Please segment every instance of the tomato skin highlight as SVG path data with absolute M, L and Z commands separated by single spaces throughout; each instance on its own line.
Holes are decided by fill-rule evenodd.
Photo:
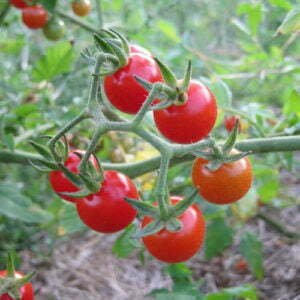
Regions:
M 163 229 L 152 235 L 147 236 L 142 239 L 145 246 L 152 256 L 153 256 L 159 260 L 168 263 L 177 263 L 187 261 L 198 252 L 203 243 L 205 235 L 205 221 L 201 211 L 196 205 L 192 205 L 178 218 L 182 224 L 182 228 L 177 232 L 171 232 L 166 229 Z M 142 220 L 142 227 L 144 227 L 153 220 L 147 216 Z M 181 197 L 173 196 L 171 198 L 171 203 L 175 204 L 183 199 Z
M 90 195 L 85 198 L 81 199 L 76 203 L 79 216 L 86 225 L 97 232 L 106 233 L 115 233 L 125 228 L 133 221 L 137 214 L 137 211 L 123 199 L 126 197 L 134 199 L 138 199 L 139 195 L 136 187 L 129 177 L 116 171 L 104 171 L 104 180 L 99 191 L 97 193 Z
M 165 109 L 153 111 L 156 126 L 162 135 L 173 142 L 183 144 L 195 143 L 206 137 L 212 129 L 215 123 L 217 116 L 217 106 L 215 98 L 211 91 L 206 86 L 199 82 L 194 80 L 191 80 L 187 93 L 188 99 L 183 105 L 172 105 Z
M 104 89 L 108 99 L 114 107 L 123 112 L 129 114 L 136 114 L 140 109 L 142 105 L 148 96 L 148 92 L 135 80 L 134 75 L 138 76 L 152 83 L 162 81 L 163 79 L 158 66 L 148 50 L 136 45 L 130 46 L 130 52 L 127 65 L 119 69 L 115 73 L 104 78 Z
M 90 0 L 76 0 L 72 2 L 72 9 L 75 14 L 81 17 L 83 17 L 89 14 L 91 10 L 91 4 Z
M 197 158 L 194 162 L 192 169 L 192 177 L 194 186 L 199 190 L 199 194 L 207 201 L 216 204 L 229 204 L 237 201 L 243 197 L 249 190 L 252 184 L 253 178 L 252 166 L 248 158 L 245 157 L 241 159 L 230 163 L 224 163 L 219 169 L 212 171 L 206 168 L 208 161 L 202 158 Z
M 75 202 L 79 199 L 68 196 L 60 194 L 62 193 L 73 193 L 79 191 L 78 187 L 73 184 L 65 175 L 62 171 L 54 170 L 49 173 L 49 181 L 53 190 L 57 195 L 63 199 L 71 202 Z M 68 153 L 68 157 L 64 164 L 64 166 L 74 174 L 78 174 L 79 172 L 78 167 L 82 159 L 76 153 L 81 155 L 85 155 L 83 151 L 75 150 Z M 90 161 L 96 169 L 98 168 L 98 164 L 95 158 L 91 155 Z
M 37 29 L 44 27 L 46 25 L 48 18 L 48 14 L 46 10 L 40 5 L 36 5 L 34 6 L 29 6 L 23 9 L 22 12 L 22 19 L 24 24 L 29 28 L 34 30 Z
M 29 6 L 28 5 L 24 0 L 10 0 L 10 4 L 15 7 L 19 9 L 23 9 Z
M 34 300 L 34 291 L 31 283 L 26 283 L 25 285 L 21 287 L 20 292 L 20 296 L 21 296 L 20 300 Z M 0 300 L 15 300 L 12 298 L 6 293 L 7 294 L 0 295 Z M 7 273 L 7 271 L 5 270 L 1 270 L 0 273 L 0 277 L 2 278 L 6 277 Z M 15 272 L 15 277 L 18 278 L 22 278 L 23 276 L 24 275 L 19 272 Z

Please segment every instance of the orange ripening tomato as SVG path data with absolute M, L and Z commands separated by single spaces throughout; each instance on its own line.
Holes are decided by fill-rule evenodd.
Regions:
M 81 17 L 85 16 L 89 14 L 91 10 L 91 4 L 90 0 L 76 0 L 72 2 L 72 9 L 75 14 Z
M 198 190 L 200 195 L 209 202 L 216 204 L 229 204 L 237 201 L 243 197 L 250 189 L 253 179 L 252 167 L 249 158 L 245 157 L 239 160 L 221 165 L 217 170 L 213 171 L 207 168 L 208 161 L 202 158 L 197 158 L 194 162 L 192 170 L 192 177 L 193 183 Z

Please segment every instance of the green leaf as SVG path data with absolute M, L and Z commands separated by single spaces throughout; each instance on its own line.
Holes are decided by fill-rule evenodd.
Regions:
M 26 104 L 19 105 L 12 111 L 19 117 L 25 117 L 34 112 L 37 112 L 38 110 L 38 106 L 36 104 L 28 103 L 24 103 Z
M 17 219 L 29 223 L 44 223 L 49 221 L 52 219 L 52 215 L 43 210 L 38 206 L 33 204 L 29 198 L 21 194 L 14 184 L 4 183 L 0 183 L 0 214 L 4 215 L 10 218 Z
M 52 11 L 50 12 L 54 11 L 54 9 L 57 3 L 57 0 L 41 0 L 39 1 L 48 11 Z
M 22 49 L 25 44 L 25 40 L 20 37 L 17 39 L 13 39 L 6 36 L 1 36 L 0 39 L 0 52 L 2 52 L 17 55 Z
M 220 254 L 228 247 L 232 244 L 233 236 L 233 232 L 231 228 L 226 224 L 224 219 L 222 218 L 218 218 L 214 220 L 207 226 L 207 231 L 205 245 L 205 257 L 206 259 L 210 259 Z
M 236 296 L 239 299 L 252 300 L 258 300 L 255 287 L 247 284 L 247 285 L 224 289 L 220 292 L 207 295 L 204 299 L 207 300 L 232 300 L 237 299 Z
M 246 232 L 242 237 L 240 244 L 240 251 L 243 256 L 246 260 L 249 265 L 252 272 L 258 279 L 262 279 L 264 274 L 263 267 L 263 262 L 262 245 L 261 241 L 257 238 L 257 236 L 252 233 L 248 232 Z
M 283 109 L 284 114 L 288 115 L 294 113 L 299 117 L 300 117 L 300 92 L 293 90 L 289 98 L 285 101 Z
M 287 14 L 282 23 L 279 27 L 276 32 L 276 34 L 280 33 L 281 34 L 290 34 L 298 31 L 299 29 L 300 31 L 300 7 L 296 7 Z
M 292 7 L 291 3 L 287 0 L 269 0 L 269 3 L 274 6 L 275 6 L 288 10 L 290 10 Z
M 165 20 L 158 20 L 156 24 L 157 28 L 168 38 L 174 42 L 176 43 L 180 43 L 181 39 L 177 32 L 177 31 L 174 25 L 171 23 Z
M 117 257 L 121 258 L 125 258 L 129 256 L 132 252 L 140 246 L 136 239 L 133 239 L 132 236 L 136 230 L 137 226 L 133 224 L 131 224 L 122 232 L 116 240 L 113 246 L 112 251 Z
M 13 151 L 15 146 L 14 138 L 13 134 L 9 133 L 8 134 L 4 134 L 3 138 L 3 142 L 7 148 L 11 151 Z
M 32 74 L 34 80 L 37 81 L 49 80 L 49 81 L 53 79 L 59 75 L 70 72 L 71 67 L 74 60 L 74 51 L 70 43 L 66 42 L 61 42 L 53 46 L 48 48 L 45 55 L 39 60 L 38 60 L 33 69 Z

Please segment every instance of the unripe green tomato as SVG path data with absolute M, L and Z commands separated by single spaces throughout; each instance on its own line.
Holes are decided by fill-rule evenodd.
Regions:
M 53 18 L 43 27 L 43 32 L 46 38 L 53 41 L 56 41 L 63 37 L 65 33 L 65 23 L 61 19 Z

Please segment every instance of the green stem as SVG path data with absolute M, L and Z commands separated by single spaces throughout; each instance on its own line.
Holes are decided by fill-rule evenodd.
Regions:
M 102 9 L 101 0 L 95 0 L 96 6 L 97 16 L 98 14 L 99 27 L 102 28 L 103 26 L 103 14 Z
M 2 11 L 0 13 L 0 27 L 3 23 L 5 18 L 9 12 L 9 11 L 11 7 L 12 6 L 8 3 L 10 2 L 7 2 L 4 7 Z

